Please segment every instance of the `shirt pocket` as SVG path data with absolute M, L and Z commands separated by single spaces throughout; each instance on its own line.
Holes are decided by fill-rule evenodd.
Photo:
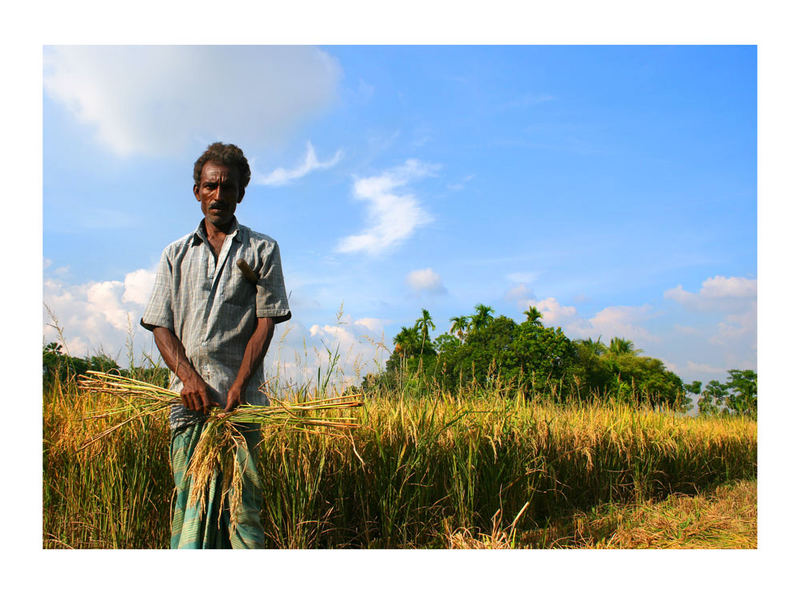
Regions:
M 244 279 L 237 269 L 224 288 L 224 302 L 228 305 L 247 308 L 251 307 L 255 310 L 256 304 L 256 286 Z

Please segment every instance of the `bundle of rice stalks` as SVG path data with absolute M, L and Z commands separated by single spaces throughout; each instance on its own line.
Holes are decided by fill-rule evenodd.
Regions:
M 237 509 L 241 504 L 243 476 L 249 452 L 242 432 L 243 424 L 271 425 L 315 433 L 321 431 L 341 435 L 341 431 L 358 427 L 356 418 L 348 416 L 323 417 L 312 415 L 326 411 L 339 411 L 363 406 L 363 398 L 360 394 L 330 398 L 289 402 L 273 399 L 271 405 L 261 406 L 245 404 L 230 412 L 210 412 L 188 467 L 188 474 L 194 478 L 189 498 L 190 504 L 199 503 L 201 513 L 205 511 L 210 483 L 219 476 L 222 495 L 228 499 L 232 523 L 236 521 Z M 122 415 L 124 419 L 85 441 L 78 450 L 83 449 L 112 433 L 123 426 L 144 417 L 159 414 L 175 404 L 183 404 L 179 393 L 116 373 L 88 371 L 79 380 L 78 386 L 86 395 L 103 393 L 116 396 L 123 404 L 84 418 L 89 419 L 113 418 Z
M 245 404 L 230 412 L 210 412 L 207 418 L 229 424 L 242 423 L 253 423 L 261 425 L 277 425 L 292 429 L 314 432 L 320 430 L 344 430 L 358 427 L 357 418 L 337 416 L 333 419 L 311 415 L 324 411 L 339 411 L 363 406 L 363 398 L 360 394 L 323 399 L 306 400 L 299 402 L 291 402 L 273 399 L 272 404 L 263 406 Z M 125 414 L 125 419 L 85 441 L 80 449 L 88 446 L 123 426 L 143 417 L 158 414 L 173 405 L 183 404 L 179 393 L 116 373 L 108 373 L 90 370 L 80 377 L 78 386 L 85 393 L 103 393 L 115 395 L 124 403 L 120 406 L 102 411 L 85 418 L 90 419 L 109 418 Z

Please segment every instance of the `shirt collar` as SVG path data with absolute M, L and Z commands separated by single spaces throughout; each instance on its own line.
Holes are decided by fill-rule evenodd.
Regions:
M 204 224 L 205 218 L 202 218 L 198 226 L 193 235 L 192 245 L 195 246 L 207 241 L 207 236 L 205 226 Z M 231 236 L 232 241 L 243 242 L 242 236 L 244 235 L 246 228 L 239 225 L 238 221 L 234 215 L 232 222 L 231 233 L 227 234 Z

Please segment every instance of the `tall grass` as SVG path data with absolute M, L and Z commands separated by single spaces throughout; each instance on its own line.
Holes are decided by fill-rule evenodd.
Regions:
M 166 547 L 165 528 L 169 525 L 172 482 L 168 454 L 169 430 L 164 418 L 145 418 L 120 428 L 111 439 L 100 440 L 88 448 L 79 451 L 82 441 L 109 426 L 108 420 L 82 420 L 99 406 L 113 406 L 110 397 L 99 394 L 94 398 L 81 397 L 73 383 L 63 385 L 57 381 L 44 393 L 43 442 L 43 546 L 109 548 Z
M 264 483 L 264 522 L 269 547 L 327 547 L 446 547 L 455 529 L 487 534 L 513 522 L 516 533 L 540 529 L 555 519 L 605 503 L 627 504 L 662 498 L 672 493 L 696 494 L 723 483 L 756 477 L 756 423 L 743 418 L 695 418 L 627 405 L 596 402 L 555 403 L 543 398 L 527 401 L 500 389 L 465 388 L 455 395 L 434 389 L 411 396 L 400 391 L 374 394 L 356 414 L 362 426 L 345 437 L 284 431 L 277 427 L 265 427 L 259 461 Z M 78 452 L 85 439 L 108 426 L 103 419 L 83 420 L 94 409 L 112 407 L 111 395 L 80 395 L 73 385 L 56 383 L 44 393 L 43 505 L 45 547 L 155 548 L 168 547 L 172 481 L 168 457 L 169 431 L 165 415 L 126 425 L 110 437 Z

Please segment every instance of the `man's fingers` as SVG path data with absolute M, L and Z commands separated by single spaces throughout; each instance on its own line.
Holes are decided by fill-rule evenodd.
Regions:
M 212 407 L 219 406 L 209 395 L 206 389 L 203 389 L 204 386 L 197 389 L 187 386 L 180 396 L 183 404 L 187 408 L 193 411 L 208 414 Z

